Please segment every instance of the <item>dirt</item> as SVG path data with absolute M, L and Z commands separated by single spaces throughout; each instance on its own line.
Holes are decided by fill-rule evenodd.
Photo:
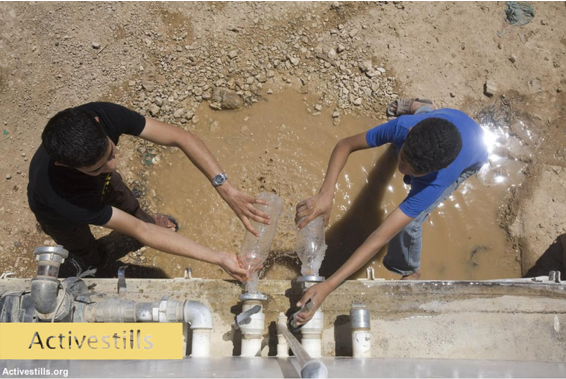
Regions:
M 545 253 L 566 230 L 562 209 L 566 152 L 564 119 L 566 115 L 565 86 L 566 27 L 563 22 L 566 11 L 564 3 L 535 3 L 535 20 L 525 26 L 509 26 L 504 19 L 505 3 L 413 3 L 409 2 L 347 3 L 0 3 L 0 121 L 3 127 L 1 172 L 0 271 L 14 271 L 20 278 L 34 275 L 33 248 L 53 241 L 39 230 L 27 204 L 26 190 L 29 162 L 40 142 L 41 132 L 47 120 L 60 110 L 91 101 L 112 101 L 194 132 L 214 147 L 213 151 L 238 186 L 251 194 L 263 188 L 275 191 L 292 207 L 298 199 L 317 192 L 333 143 L 359 127 L 362 131 L 384 121 L 384 106 L 399 96 L 419 96 L 432 99 L 437 107 L 462 108 L 495 133 L 497 142 L 493 154 L 504 160 L 490 159 L 490 170 L 470 184 L 477 199 L 481 199 L 482 184 L 503 189 L 483 198 L 492 210 L 474 218 L 463 210 L 442 218 L 442 210 L 431 216 L 424 244 L 448 242 L 447 251 L 466 252 L 469 262 L 494 270 L 478 277 L 472 270 L 458 278 L 502 277 L 523 274 Z M 187 233 L 201 243 L 238 252 L 244 229 L 198 173 L 175 152 L 132 138 L 123 138 L 119 148 L 119 170 L 150 212 L 166 207 L 172 198 L 162 173 L 181 165 L 187 168 L 187 199 L 207 192 L 206 213 L 189 213 L 183 220 Z M 265 126 L 275 135 L 297 136 L 298 156 L 293 160 L 291 151 L 262 153 L 250 137 L 252 127 L 220 120 L 255 114 L 265 103 L 275 107 L 285 100 L 295 104 L 289 111 L 305 116 L 282 132 L 279 123 Z M 115 265 L 128 264 L 134 276 L 179 276 L 187 262 L 178 262 L 112 234 L 107 240 L 125 256 Z M 246 105 L 239 111 L 213 111 L 208 107 L 213 87 L 223 87 L 236 91 Z M 449 245 L 463 236 L 460 231 L 481 223 L 492 232 L 474 231 L 489 239 L 501 232 L 501 243 L 477 240 L 471 245 Z M 433 259 L 423 265 L 430 279 L 450 277 Z M 293 246 L 289 214 L 282 224 L 287 240 L 279 246 L 288 253 Z M 289 254 L 288 265 L 277 266 L 281 276 L 295 275 L 297 264 Z M 491 96 L 484 95 L 486 81 L 495 82 L 497 91 Z M 250 156 L 250 169 L 231 160 L 237 157 Z M 368 152 L 364 167 L 370 169 L 378 158 Z M 307 181 L 294 170 L 303 164 L 307 169 Z M 348 203 L 334 209 L 335 216 L 345 213 Z M 458 193 L 456 204 L 472 197 Z M 98 237 L 108 233 L 101 228 L 92 228 Z M 433 225 L 443 221 L 451 233 Z M 470 203 L 476 214 L 484 204 Z M 459 261 L 447 253 L 456 268 Z

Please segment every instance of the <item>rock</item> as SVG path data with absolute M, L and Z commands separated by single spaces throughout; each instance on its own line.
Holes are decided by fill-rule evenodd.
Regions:
M 145 90 L 149 92 L 153 92 L 155 88 L 155 84 L 149 81 L 142 81 L 142 86 Z
M 373 66 L 371 61 L 367 60 L 366 60 L 361 63 L 360 63 L 358 67 L 359 67 L 360 71 L 364 73 L 369 71 L 373 71 Z
M 209 91 L 207 91 L 202 94 L 202 99 L 205 100 L 210 100 L 211 98 L 211 92 Z
M 376 71 L 370 70 L 372 71 L 368 71 L 364 74 L 370 78 L 372 78 L 376 76 L 380 76 L 382 74 L 378 71 Z
M 267 92 L 267 94 L 273 94 L 273 90 L 272 89 L 268 89 Z
M 353 29 L 349 32 L 349 36 L 352 38 L 353 38 L 359 33 L 359 29 L 353 28 L 355 29 Z
M 541 81 L 537 78 L 536 78 L 528 81 L 528 84 L 529 92 L 532 94 L 538 93 L 543 91 L 543 87 Z
M 7 179 L 5 180 L 10 180 L 12 176 L 10 175 L 12 174 L 6 174 L 5 178 Z
M 511 54 L 508 59 L 509 59 L 510 62 L 515 63 L 517 58 L 516 55 L 512 54 Z
M 493 80 L 487 80 L 484 86 L 484 94 L 488 96 L 489 97 L 493 96 L 497 91 L 497 83 Z
M 228 54 L 228 55 L 230 59 L 234 59 L 238 54 L 237 50 L 231 50 Z
M 201 96 L 203 93 L 204 92 L 202 88 L 198 87 L 193 90 L 194 95 L 199 96 Z
M 322 105 L 318 104 L 317 103 L 314 107 L 315 110 L 320 111 L 322 110 Z
M 334 118 L 338 118 L 340 115 L 340 113 L 336 110 L 332 113 L 332 117 Z
M 450 96 L 453 98 L 457 97 L 455 96 L 457 95 L 453 92 L 450 92 Z
M 192 123 L 195 124 L 197 124 L 199 121 L 200 120 L 198 116 L 195 115 L 192 119 Z
M 155 117 L 159 114 L 160 110 L 160 107 L 158 105 L 154 104 L 153 104 L 149 107 L 149 111 L 151 115 Z
M 186 109 L 182 108 L 179 109 L 174 112 L 174 118 L 179 118 L 183 117 L 184 113 L 185 115 Z
M 212 92 L 212 103 L 217 103 L 220 107 L 220 109 L 240 109 L 243 105 L 243 100 L 235 91 L 228 89 L 215 87 Z
M 266 73 L 266 77 L 269 78 L 271 78 L 275 76 L 275 72 L 272 70 L 268 70 Z
M 332 60 L 335 60 L 337 55 L 337 53 L 334 49 L 330 49 L 327 53 L 327 57 Z
M 94 42 L 93 41 L 92 46 L 95 49 L 99 49 L 101 46 L 102 45 L 98 42 Z
M 376 70 L 381 73 L 382 73 L 382 74 L 386 72 L 386 70 L 384 68 L 380 67 L 379 66 Z
M 295 57 L 292 57 L 289 59 L 291 63 L 295 66 L 296 66 L 300 63 L 300 59 Z
M 360 98 L 358 98 L 354 100 L 353 103 L 354 105 L 359 106 L 362 104 L 362 99 Z
M 345 50 L 345 46 L 341 44 L 339 44 L 337 48 L 337 52 L 340 53 L 344 51 Z

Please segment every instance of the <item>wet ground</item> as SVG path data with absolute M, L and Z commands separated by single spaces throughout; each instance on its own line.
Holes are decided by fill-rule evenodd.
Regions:
M 331 151 L 340 138 L 363 132 L 385 121 L 350 115 L 343 116 L 333 124 L 332 109 L 315 110 L 316 99 L 291 90 L 259 100 L 253 107 L 235 111 L 213 111 L 204 103 L 197 111 L 201 122 L 189 128 L 201 137 L 223 166 L 233 184 L 253 195 L 265 190 L 275 192 L 283 199 L 284 209 L 263 277 L 270 279 L 291 279 L 299 274 L 299 263 L 294 253 L 296 230 L 293 222 L 295 203 L 316 193 L 321 185 Z M 427 219 L 423 231 L 422 271 L 424 279 L 484 279 L 521 277 L 520 258 L 506 250 L 506 233 L 498 226 L 498 210 L 511 187 L 520 185 L 525 163 L 510 156 L 509 150 L 516 152 L 518 141 L 496 125 L 485 122 L 486 140 L 490 150 L 490 160 L 478 174 L 469 179 Z M 338 181 L 331 221 L 326 231 L 326 241 L 329 247 L 320 273 L 327 276 L 337 269 L 394 208 L 406 197 L 409 187 L 403 184 L 401 175 L 396 169 L 396 151 L 384 146 L 355 153 L 351 156 Z M 178 218 L 181 225 L 180 233 L 203 244 L 217 249 L 238 252 L 244 236 L 243 226 L 202 175 L 180 151 L 164 154 L 148 181 L 157 195 L 154 199 L 157 208 Z M 212 265 L 178 257 L 174 257 L 148 249 L 144 254 L 170 277 L 181 276 L 184 267 L 191 267 L 196 278 L 224 278 L 225 274 Z M 386 252 L 384 247 L 368 265 L 374 267 L 377 277 L 398 278 L 382 266 L 382 259 Z M 364 268 L 354 277 L 366 277 Z

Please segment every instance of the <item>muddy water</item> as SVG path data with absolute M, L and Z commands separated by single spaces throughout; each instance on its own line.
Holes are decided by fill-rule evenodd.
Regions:
M 299 262 L 294 253 L 296 232 L 293 221 L 295 205 L 300 200 L 316 194 L 322 182 L 330 154 L 337 141 L 344 137 L 363 132 L 385 121 L 358 116 L 343 115 L 338 126 L 332 125 L 332 109 L 326 108 L 319 114 L 312 109 L 318 100 L 290 90 L 260 101 L 249 108 L 236 111 L 213 112 L 205 103 L 197 110 L 200 122 L 187 128 L 199 135 L 220 162 L 233 184 L 250 195 L 269 190 L 283 198 L 284 208 L 263 277 L 270 279 L 291 279 L 299 274 Z M 497 223 L 497 211 L 510 187 L 520 183 L 523 164 L 508 157 L 510 139 L 492 126 L 487 126 L 494 131 L 487 139 L 495 152 L 490 155 L 490 163 L 476 176 L 470 178 L 428 218 L 423 227 L 422 273 L 424 279 L 488 279 L 520 276 L 520 262 L 506 251 L 506 235 Z M 351 156 L 338 181 L 331 221 L 326 233 L 328 249 L 320 274 L 328 276 L 340 266 L 380 223 L 406 197 L 409 187 L 403 184 L 401 175 L 396 169 L 396 154 L 393 148 L 380 147 L 355 153 Z M 201 173 L 178 150 L 165 153 L 148 181 L 158 196 L 154 200 L 161 211 L 175 216 L 180 222 L 180 233 L 214 249 L 238 252 L 244 236 L 244 227 Z M 154 265 L 161 267 L 170 277 L 181 276 L 185 267 L 191 267 L 196 278 L 228 278 L 218 267 L 189 259 L 172 256 L 149 249 L 146 254 Z M 386 247 L 368 263 L 376 269 L 376 276 L 384 278 L 399 278 L 381 266 Z M 354 277 L 366 277 L 364 268 Z

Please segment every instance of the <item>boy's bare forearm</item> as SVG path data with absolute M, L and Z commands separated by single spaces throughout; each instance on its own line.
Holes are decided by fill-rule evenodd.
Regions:
M 163 228 L 153 224 L 143 223 L 143 229 L 135 238 L 145 245 L 160 251 L 184 257 L 187 257 L 218 265 L 220 262 L 221 255 L 215 251 L 172 231 Z
M 333 197 L 335 189 L 336 184 L 340 173 L 347 161 L 351 152 L 349 145 L 342 142 L 341 140 L 335 147 L 331 155 L 325 178 L 320 190 L 319 193 L 324 194 L 322 195 Z
M 356 151 L 369 148 L 366 139 L 366 133 L 362 133 L 340 140 L 336 145 L 330 158 L 326 176 L 322 186 L 319 192 L 325 196 L 333 197 L 336 183 L 341 172 L 347 162 L 350 154 Z
M 414 219 L 407 216 L 397 207 L 370 236 L 366 240 L 338 270 L 327 280 L 333 290 L 349 277 L 359 270 L 364 265 L 384 246 L 396 235 Z

